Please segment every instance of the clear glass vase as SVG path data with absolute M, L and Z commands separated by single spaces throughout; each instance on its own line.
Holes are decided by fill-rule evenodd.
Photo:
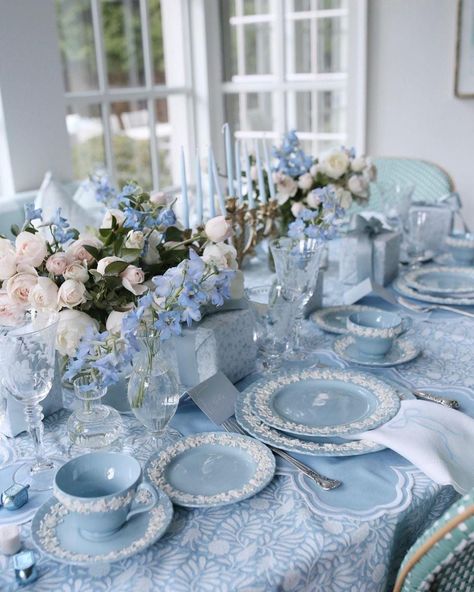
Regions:
M 180 387 L 174 370 L 162 350 L 159 337 L 153 332 L 140 338 L 140 350 L 134 358 L 128 386 L 128 398 L 132 412 L 147 430 L 150 436 L 149 444 L 153 450 L 161 449 L 171 444 L 181 437 L 178 431 L 170 429 L 168 425 L 175 413 L 180 399 Z
M 274 240 L 270 245 L 274 260 L 277 277 L 282 290 L 283 296 L 292 301 L 293 309 L 293 326 L 290 335 L 289 345 L 286 355 L 287 359 L 301 361 L 310 353 L 305 349 L 301 341 L 302 321 L 304 317 L 304 309 L 311 296 L 316 285 L 324 251 L 325 244 L 314 239 L 293 239 L 285 237 Z
M 107 447 L 116 442 L 123 432 L 122 420 L 119 413 L 111 407 L 100 403 L 106 392 L 106 388 L 98 386 L 91 376 L 85 375 L 76 378 L 73 382 L 75 396 L 81 403 L 81 408 L 73 412 L 68 421 L 67 426 L 69 436 L 72 446 L 80 449 L 93 450 Z

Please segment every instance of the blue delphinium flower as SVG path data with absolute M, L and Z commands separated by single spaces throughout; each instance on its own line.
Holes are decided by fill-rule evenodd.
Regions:
M 58 208 L 52 218 L 50 222 L 51 226 L 51 231 L 56 242 L 62 244 L 63 244 L 76 237 L 76 233 L 74 230 L 70 228 L 70 225 L 67 219 L 61 216 L 61 208 Z
M 107 175 L 96 175 L 91 177 L 90 181 L 85 183 L 88 188 L 91 184 L 94 189 L 96 200 L 100 202 L 109 207 L 116 207 L 118 203 L 117 198 L 117 193 L 115 189 L 110 182 Z
M 181 335 L 180 312 L 178 311 L 164 311 L 159 313 L 158 314 L 158 318 L 155 322 L 155 327 L 160 333 L 160 339 L 164 341 L 168 339 L 173 335 Z
M 301 149 L 299 140 L 295 131 L 291 129 L 284 137 L 280 148 L 274 147 L 272 152 L 274 157 L 278 158 L 278 164 L 275 170 L 291 177 L 296 178 L 309 171 L 313 163 L 313 158 L 309 156 Z
M 172 226 L 176 223 L 176 215 L 172 209 L 166 208 L 159 213 L 157 217 L 157 224 L 166 228 Z
M 24 205 L 25 220 L 25 224 L 28 224 L 34 220 L 42 220 L 42 210 L 41 208 L 35 209 L 34 204 L 35 203 L 28 203 Z
M 288 237 L 299 240 L 306 238 L 321 240 L 328 240 L 333 238 L 336 234 L 336 227 L 337 223 L 345 214 L 345 210 L 341 207 L 336 193 L 330 185 L 325 187 L 313 190 L 313 194 L 318 198 L 319 206 L 314 209 L 305 208 L 300 211 L 295 221 L 289 224 Z

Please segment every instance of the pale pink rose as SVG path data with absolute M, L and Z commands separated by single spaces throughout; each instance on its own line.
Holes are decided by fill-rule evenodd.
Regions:
M 360 197 L 367 198 L 368 196 L 369 183 L 368 182 L 363 175 L 352 175 L 348 181 L 348 188 L 351 193 L 355 195 Z
M 20 318 L 23 313 L 24 309 L 12 300 L 11 299 L 5 290 L 0 290 L 0 324 L 5 326 L 9 326 L 14 325 L 16 321 Z
M 311 192 L 310 194 L 306 196 L 306 201 L 309 207 L 313 209 L 317 209 L 320 206 L 321 202 L 321 198 L 315 192 Z
M 78 261 L 75 261 L 67 266 L 65 270 L 63 275 L 65 279 L 70 279 L 78 281 L 84 283 L 86 283 L 89 278 L 89 274 L 87 268 Z
M 351 207 L 352 203 L 352 196 L 351 192 L 347 190 L 340 187 L 335 189 L 335 192 L 340 206 L 346 210 Z
M 225 216 L 220 215 L 210 219 L 205 226 L 205 232 L 210 241 L 217 242 L 221 242 L 231 237 L 232 235 L 232 226 L 229 221 L 226 220 Z
M 352 159 L 350 164 L 352 171 L 356 172 L 357 173 L 361 172 L 366 168 L 367 164 L 366 158 L 364 156 L 360 156 L 353 159 Z
M 298 187 L 304 191 L 309 191 L 311 188 L 313 184 L 313 178 L 311 174 L 309 173 L 305 173 L 299 177 L 298 182 Z
M 106 328 L 110 333 L 119 334 L 121 333 L 122 325 L 122 321 L 124 317 L 129 312 L 112 311 L 109 315 L 106 321 Z
M 16 257 L 15 250 L 12 244 L 8 239 L 0 238 L 0 280 L 4 280 L 8 279 L 16 273 Z
M 47 309 L 52 310 L 57 310 L 58 290 L 57 285 L 50 279 L 46 277 L 38 277 L 36 285 L 30 290 L 28 299 L 30 304 L 36 309 L 41 310 Z
M 130 265 L 119 275 L 122 279 L 122 283 L 123 287 L 132 293 L 136 295 L 140 295 L 147 291 L 147 286 L 142 285 L 145 279 L 145 275 L 142 269 L 134 265 Z
M 103 276 L 108 265 L 116 261 L 122 261 L 124 260 L 120 258 L 115 256 L 109 256 L 100 260 L 97 265 L 97 271 Z
M 150 194 L 150 202 L 156 205 L 161 205 L 163 206 L 167 205 L 167 196 L 164 192 L 160 191 L 155 191 Z
M 80 341 L 90 327 L 97 329 L 99 328 L 98 322 L 87 314 L 81 311 L 76 310 L 64 309 L 59 314 L 59 319 L 56 337 L 56 348 L 61 355 L 73 357 L 75 354 Z
M 29 294 L 38 281 L 38 276 L 36 271 L 33 267 L 24 265 L 19 267 L 19 271 L 7 280 L 6 285 L 6 289 L 9 297 L 12 302 L 18 305 L 26 307 L 28 304 Z
M 46 269 L 52 274 L 56 276 L 62 275 L 65 271 L 68 265 L 69 261 L 66 253 L 59 252 L 52 255 L 47 259 L 46 264 Z
M 315 178 L 318 174 L 318 173 L 323 172 L 323 168 L 320 164 L 316 163 L 312 165 L 309 172 L 311 175 L 311 176 Z
M 298 190 L 298 185 L 296 181 L 291 177 L 280 172 L 275 173 L 275 179 L 278 196 L 278 202 L 281 206 L 290 198 L 295 196 Z
M 94 257 L 85 249 L 85 245 L 94 247 L 100 250 L 103 246 L 103 243 L 96 237 L 88 235 L 81 235 L 81 237 L 70 245 L 66 251 L 68 257 L 70 262 L 77 261 L 86 262 L 90 264 L 94 261 Z
M 215 266 L 220 269 L 231 269 L 236 270 L 238 266 L 236 261 L 237 253 L 234 247 L 225 243 L 219 243 L 215 244 L 208 244 L 203 251 L 202 259 L 207 263 Z
M 119 227 L 122 226 L 125 220 L 125 216 L 124 212 L 118 209 L 108 209 L 105 214 L 103 220 L 101 224 L 101 228 L 108 229 L 112 228 L 113 217 L 116 221 L 116 223 Z
M 301 211 L 305 209 L 304 204 L 300 202 L 294 202 L 291 207 L 291 211 L 292 215 L 296 218 L 301 212 Z
M 74 308 L 87 301 L 86 294 L 86 289 L 83 283 L 72 279 L 67 279 L 61 286 L 58 292 L 57 299 L 59 308 Z
M 33 267 L 39 267 L 47 256 L 47 245 L 45 239 L 39 234 L 35 234 L 24 231 L 19 233 L 15 240 L 16 252 L 16 257 L 17 263 L 29 265 Z

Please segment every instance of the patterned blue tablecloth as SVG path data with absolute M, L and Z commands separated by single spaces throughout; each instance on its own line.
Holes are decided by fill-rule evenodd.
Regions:
M 436 485 L 420 471 L 394 452 L 386 450 L 358 457 L 303 459 L 325 474 L 343 480 L 343 486 L 331 492 L 323 492 L 285 463 L 278 463 L 277 475 L 269 486 L 255 497 L 232 506 L 205 510 L 175 509 L 175 516 L 168 532 L 158 543 L 133 558 L 92 570 L 66 566 L 43 558 L 39 560 L 40 579 L 26 589 L 37 592 L 81 592 L 124 591 L 215 592 L 226 591 L 257 592 L 282 591 L 367 592 L 389 590 L 403 555 L 419 534 L 458 497 L 453 488 Z M 397 370 L 403 378 L 420 387 L 433 387 L 436 392 L 459 399 L 463 410 L 474 417 L 474 393 L 469 387 L 474 386 L 474 342 L 472 321 L 446 313 L 436 313 L 428 319 L 416 320 L 410 334 L 424 347 L 421 357 Z M 172 424 L 184 434 L 215 429 L 191 402 L 181 407 Z M 126 417 L 127 434 L 123 444 L 124 450 L 134 452 L 143 461 L 151 451 L 146 449 L 143 430 L 133 417 Z M 64 436 L 68 411 L 46 421 L 46 442 L 48 451 L 56 450 Z M 340 363 L 330 351 L 332 336 L 323 333 L 307 321 L 307 331 L 324 362 Z M 29 440 L 24 436 L 0 444 L 0 461 L 5 464 L 29 450 Z M 0 555 L 0 591 L 8 590 L 13 578 L 8 559 Z M 27 524 L 22 532 L 26 546 L 31 547 Z M 254 380 L 254 376 L 243 380 L 242 387 Z M 383 305 L 379 300 L 367 299 L 370 304 Z

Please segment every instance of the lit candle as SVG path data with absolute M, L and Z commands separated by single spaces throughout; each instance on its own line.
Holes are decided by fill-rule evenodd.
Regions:
M 182 192 L 183 206 L 183 222 L 186 229 L 190 228 L 189 219 L 189 206 L 186 174 L 185 163 L 184 148 L 181 146 L 180 170 L 181 188 Z
M 215 216 L 214 190 L 213 180 L 212 161 L 212 149 L 209 145 L 208 152 L 208 185 L 209 191 L 208 189 L 209 197 L 209 212 L 210 218 L 216 217 Z
M 216 188 L 219 205 L 222 215 L 226 215 L 226 211 L 225 202 L 222 190 L 220 186 L 219 180 L 216 163 L 216 162 L 211 148 L 212 166 L 212 172 L 214 179 L 214 183 Z
M 196 205 L 197 223 L 198 225 L 202 224 L 203 220 L 203 202 L 202 181 L 200 163 L 199 155 L 200 154 L 196 153 L 195 170 L 196 194 Z
M 265 187 L 263 173 L 262 164 L 261 162 L 259 141 L 257 139 L 256 144 L 256 159 L 257 173 L 259 192 L 259 198 L 262 203 L 266 203 L 267 199 L 265 191 Z
M 241 164 L 240 144 L 237 139 L 235 142 L 235 162 L 236 166 L 235 169 L 236 173 L 237 189 L 238 203 L 241 205 L 243 202 L 242 187 Z
M 225 138 L 226 162 L 227 172 L 228 194 L 230 196 L 234 196 L 233 168 L 233 160 L 232 149 L 231 134 L 229 124 L 225 123 L 223 127 Z
M 253 193 L 253 185 L 251 177 L 251 171 L 250 162 L 247 149 L 246 143 L 244 143 L 244 158 L 246 174 L 247 182 L 247 191 L 248 205 L 249 209 L 253 209 L 255 207 L 255 203 Z
M 265 162 L 266 164 L 266 170 L 267 174 L 270 193 L 270 197 L 272 200 L 276 198 L 272 172 L 271 167 L 271 161 L 269 155 L 267 144 L 266 140 L 264 138 L 263 142 Z

